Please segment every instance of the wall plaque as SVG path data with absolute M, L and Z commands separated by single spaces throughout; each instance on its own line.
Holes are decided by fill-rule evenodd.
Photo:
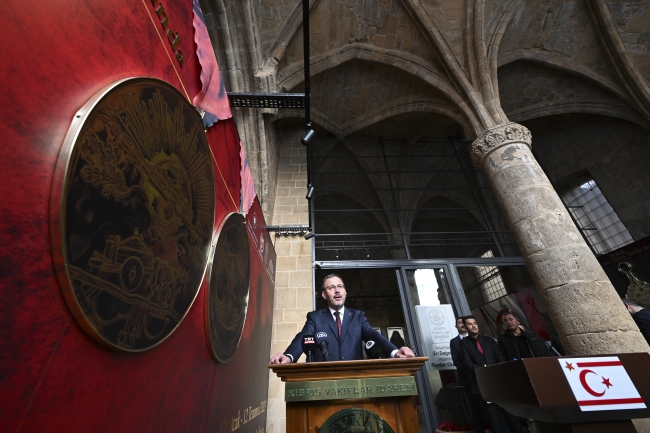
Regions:
M 285 383 L 285 402 L 345 399 L 360 399 L 382 397 L 396 397 L 418 395 L 414 376 L 394 376 L 396 377 L 374 378 L 329 380 L 289 382 Z
M 212 356 L 221 363 L 226 363 L 232 358 L 239 344 L 244 326 L 248 307 L 250 270 L 249 242 L 244 217 L 238 213 L 232 213 L 225 217 L 219 230 L 209 275 L 209 288 L 206 292 L 205 317 L 206 335 Z
M 53 255 L 65 300 L 78 323 L 95 340 L 112 348 L 135 352 L 147 350 L 163 342 L 179 325 L 196 297 L 207 265 L 215 215 L 215 182 L 210 150 L 199 114 L 177 89 L 162 81 L 149 78 L 133 78 L 116 82 L 103 89 L 87 102 L 76 115 L 66 136 L 57 166 L 52 193 L 51 214 Z

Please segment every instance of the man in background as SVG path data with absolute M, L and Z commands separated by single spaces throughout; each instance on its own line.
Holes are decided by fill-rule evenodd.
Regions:
M 462 362 L 461 357 L 461 340 L 469 335 L 463 323 L 463 318 L 461 317 L 456 320 L 455 326 L 459 334 L 457 336 L 450 340 L 450 349 L 453 363 L 457 370 L 458 384 L 463 387 L 467 395 L 470 391 L 471 393 L 470 372 Z
M 646 341 L 650 344 L 650 310 L 644 308 L 641 303 L 631 298 L 624 298 L 623 301 L 628 311 L 639 328 Z
M 461 319 L 468 333 L 468 337 L 461 339 L 461 358 L 462 362 L 470 372 L 471 395 L 470 404 L 472 410 L 474 433 L 485 433 L 483 422 L 484 414 L 489 414 L 494 431 L 500 431 L 500 415 L 503 415 L 512 433 L 523 433 L 520 419 L 495 405 L 488 405 L 480 392 L 476 378 L 477 369 L 505 362 L 506 360 L 494 339 L 479 334 L 479 327 L 474 316 L 466 316 Z
M 512 312 L 508 311 L 503 314 L 502 319 L 503 323 L 506 328 L 505 332 L 499 337 L 498 342 L 499 347 L 502 351 L 507 361 L 519 359 L 538 357 L 551 357 L 555 355 L 544 341 L 534 333 L 524 330 L 519 321 Z
M 461 317 L 456 320 L 455 326 L 458 331 L 458 335 L 450 340 L 450 349 L 453 363 L 456 369 L 458 385 L 463 388 L 463 392 L 468 403 L 471 406 L 471 387 L 470 372 L 466 366 L 463 363 L 461 359 L 461 341 L 469 335 L 463 323 L 463 318 Z M 470 413 L 472 413 L 473 408 L 470 407 Z

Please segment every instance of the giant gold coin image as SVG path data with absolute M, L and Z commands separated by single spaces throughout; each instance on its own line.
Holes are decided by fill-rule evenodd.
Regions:
M 146 78 L 135 78 L 115 82 L 90 99 L 77 114 L 68 132 L 55 174 L 51 208 L 54 260 L 66 302 L 80 326 L 94 339 L 111 348 L 135 352 L 147 350 L 161 343 L 178 327 L 196 297 L 207 266 L 215 214 L 215 187 L 211 154 L 200 115 L 178 90 L 163 81 Z
M 233 357 L 240 341 L 244 326 L 248 307 L 250 271 L 249 242 L 244 217 L 237 213 L 231 213 L 224 220 L 219 231 L 209 275 L 209 289 L 206 293 L 205 310 L 206 335 L 212 356 L 221 363 L 226 363 Z

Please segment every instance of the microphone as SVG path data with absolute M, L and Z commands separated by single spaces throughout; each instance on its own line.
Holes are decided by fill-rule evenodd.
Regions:
M 512 310 L 506 305 L 508 304 L 502 304 L 503 309 L 511 313 L 512 313 Z
M 324 332 L 319 332 L 316 337 L 316 343 L 320 349 L 321 351 L 323 361 L 331 361 L 330 355 L 330 351 L 328 346 L 328 342 L 325 338 L 327 334 L 323 333 Z M 324 336 L 321 334 L 325 334 Z
M 313 362 L 313 354 L 316 347 L 316 341 L 314 335 L 305 335 L 302 339 L 302 351 L 306 354 L 308 363 Z
M 382 359 L 383 357 L 382 351 L 378 344 L 376 344 L 374 340 L 370 340 L 366 342 L 365 347 L 366 354 L 367 354 L 369 358 L 374 359 Z

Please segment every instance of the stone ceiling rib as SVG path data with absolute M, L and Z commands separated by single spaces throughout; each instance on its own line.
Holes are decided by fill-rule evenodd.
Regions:
M 528 60 L 548 65 L 580 76 L 604 88 L 622 100 L 630 103 L 634 102 L 625 88 L 605 75 L 580 63 L 565 58 L 559 55 L 539 50 L 519 49 L 498 57 L 498 68 L 519 60 Z
M 508 120 L 500 105 L 499 100 L 498 91 L 492 80 L 492 75 L 490 72 L 490 64 L 487 57 L 487 50 L 485 45 L 483 24 L 485 12 L 485 0 L 474 0 L 473 16 L 474 20 L 473 25 L 473 33 L 475 58 L 477 66 L 477 72 L 484 103 L 489 113 L 497 123 L 506 123 Z
M 474 135 L 478 135 L 486 129 L 496 125 L 499 121 L 494 119 L 486 108 L 481 93 L 474 88 L 468 76 L 454 52 L 435 22 L 426 9 L 419 0 L 402 0 L 403 4 L 409 12 L 414 20 L 420 25 L 421 29 L 435 49 L 450 78 L 466 100 L 468 105 L 465 111 L 471 110 L 480 123 L 471 131 Z M 482 39 L 482 34 L 478 36 Z
M 425 101 L 412 101 L 408 102 L 400 99 L 388 106 L 384 106 L 361 116 L 341 126 L 338 125 L 326 115 L 317 109 L 312 108 L 312 120 L 318 125 L 338 138 L 343 138 L 388 118 L 404 113 L 423 112 L 427 112 L 432 113 L 433 117 L 437 118 L 441 116 L 445 116 L 457 122 L 466 129 L 468 128 L 465 118 L 458 111 L 449 109 L 447 104 Z M 278 110 L 278 114 L 273 116 L 273 121 L 288 118 L 302 118 L 304 115 L 304 111 L 295 109 Z M 433 125 L 429 124 L 429 131 Z
M 297 2 L 296 6 L 282 28 L 278 37 L 267 54 L 267 61 L 271 62 L 276 66 L 283 57 L 287 47 L 296 34 L 298 30 L 302 25 L 303 20 L 302 11 L 302 0 Z M 321 0 L 310 0 L 309 9 L 311 13 L 316 4 Z
M 370 45 L 356 43 L 348 45 L 335 50 L 312 58 L 311 69 L 313 76 L 355 59 L 363 60 L 385 64 L 397 68 L 421 79 L 447 96 L 462 112 L 468 120 L 461 122 L 469 131 L 479 129 L 481 124 L 479 120 L 468 107 L 466 99 L 459 94 L 451 83 L 438 71 L 419 57 L 396 50 L 382 50 Z M 297 62 L 281 70 L 278 75 L 278 86 L 288 90 L 292 89 L 303 81 L 303 62 Z
M 228 81 L 226 84 L 231 91 L 242 91 L 237 83 L 237 78 L 235 72 L 235 62 L 233 57 L 234 49 L 233 50 L 234 45 L 230 36 L 228 18 L 223 0 L 216 0 L 214 3 L 218 22 L 221 29 L 227 29 L 219 33 L 221 41 L 222 41 L 227 65 L 222 65 L 222 70 L 226 69 Z
M 354 120 L 343 125 L 341 129 L 343 136 L 347 136 L 370 126 L 381 121 L 399 114 L 413 112 L 428 112 L 446 116 L 453 119 L 466 128 L 467 124 L 462 115 L 457 111 L 449 109 L 446 104 L 441 103 L 413 101 L 409 98 L 397 100 L 392 104 L 378 108 L 365 114 Z
M 315 75 L 354 59 L 378 62 L 393 66 L 420 77 L 431 76 L 430 80 L 435 87 L 451 97 L 461 97 L 452 84 L 443 73 L 421 58 L 399 50 L 381 49 L 371 45 L 360 43 L 353 43 L 311 58 L 310 71 Z M 278 84 L 287 89 L 291 89 L 303 81 L 303 61 L 298 61 L 278 71 Z
M 470 79 L 473 86 L 477 89 L 480 84 L 480 80 L 478 76 L 476 57 L 472 54 L 474 51 L 473 45 L 474 41 L 474 28 L 473 24 L 474 20 L 474 4 L 470 1 L 466 3 L 465 12 L 464 35 L 463 39 L 465 44 L 465 56 Z
M 650 119 L 650 88 L 628 52 L 619 32 L 617 25 L 608 4 L 606 0 L 585 0 L 586 8 L 595 25 L 600 31 L 597 33 L 601 40 L 605 49 L 617 72 L 631 96 L 635 101 L 638 108 L 647 119 Z
M 406 137 L 406 140 L 409 145 L 412 145 L 418 141 L 423 137 L 426 136 L 433 127 L 445 121 L 443 117 L 436 113 L 432 113 L 420 122 L 416 128 Z
M 342 139 L 343 135 L 341 130 L 337 124 L 324 113 L 316 108 L 312 106 L 310 112 L 311 110 L 311 117 L 314 122 L 328 131 L 337 137 Z M 304 117 L 304 110 L 296 110 L 302 114 L 298 117 Z
M 498 15 L 498 19 L 492 21 L 487 30 L 486 39 L 488 39 L 487 53 L 489 69 L 495 94 L 496 102 L 500 106 L 499 96 L 498 67 L 498 55 L 500 43 L 511 20 L 515 13 L 524 3 L 520 0 L 509 0 L 501 9 L 502 13 Z
M 509 112 L 511 120 L 518 123 L 537 118 L 561 114 L 572 114 L 576 113 L 585 114 L 598 114 L 628 121 L 636 124 L 646 129 L 650 129 L 650 125 L 643 116 L 636 111 L 631 109 L 629 105 L 622 103 L 618 104 L 602 102 L 587 101 L 585 102 L 567 102 L 552 104 L 545 102 L 530 106 L 521 108 L 515 111 Z

